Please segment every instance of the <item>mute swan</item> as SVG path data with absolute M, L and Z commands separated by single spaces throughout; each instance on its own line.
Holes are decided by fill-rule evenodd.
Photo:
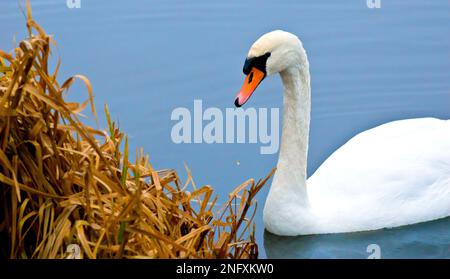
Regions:
M 450 120 L 442 120 L 431 118 L 410 119 L 391 122 L 363 132 L 355 136 L 330 156 L 307 181 L 306 179 L 307 157 L 311 106 L 309 62 L 301 41 L 293 34 L 278 30 L 263 35 L 250 48 L 243 70 L 246 77 L 242 88 L 235 99 L 235 104 L 238 108 L 245 103 L 263 79 L 268 75 L 279 73 L 284 86 L 284 109 L 281 144 L 276 172 L 264 207 L 263 218 L 267 230 L 277 235 L 299 235 L 364 231 L 405 225 L 442 218 L 450 215 Z

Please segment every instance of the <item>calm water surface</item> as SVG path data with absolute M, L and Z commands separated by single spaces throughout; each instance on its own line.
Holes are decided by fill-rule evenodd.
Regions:
M 282 29 L 295 33 L 302 39 L 310 60 L 312 80 L 312 117 L 308 167 L 309 176 L 336 149 L 357 133 L 386 122 L 400 119 L 429 116 L 450 119 L 449 2 L 445 0 L 431 1 L 382 1 L 381 9 L 368 9 L 365 0 L 335 1 L 220 1 L 121 1 L 81 0 L 81 9 L 68 9 L 65 0 L 32 0 L 34 17 L 49 33 L 53 33 L 58 46 L 53 56 L 62 58 L 61 78 L 80 73 L 87 75 L 93 84 L 98 108 L 107 102 L 114 117 L 129 134 L 132 149 L 143 146 L 156 168 L 175 168 L 183 175 L 185 162 L 192 170 L 197 184 L 210 184 L 216 188 L 222 200 L 226 200 L 228 191 L 250 177 L 262 178 L 276 165 L 277 155 L 259 155 L 260 144 L 173 144 L 170 137 L 172 109 L 179 107 L 193 108 L 193 99 L 202 99 L 204 107 L 233 108 L 234 97 L 244 78 L 241 69 L 248 49 L 254 40 L 267 31 Z M 285 238 L 263 233 L 262 209 L 268 190 L 266 186 L 258 196 L 257 237 L 262 257 L 311 257 L 316 258 L 367 257 L 366 246 L 372 243 L 379 244 L 385 257 L 449 257 L 449 233 L 450 223 L 449 219 L 394 229 L 363 233 Z M 25 36 L 25 21 L 16 1 L 1 0 L 0 5 L 0 49 L 11 49 L 14 43 Z M 281 81 L 278 77 L 265 80 L 246 107 L 282 107 Z M 83 86 L 77 85 L 71 92 L 70 98 L 79 101 L 85 98 Z

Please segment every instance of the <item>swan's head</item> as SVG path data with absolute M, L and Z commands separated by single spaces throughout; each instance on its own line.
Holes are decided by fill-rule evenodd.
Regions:
M 265 34 L 262 36 L 251 46 L 244 64 L 243 71 L 246 76 L 244 83 L 235 100 L 235 105 L 238 107 L 242 106 L 250 97 L 257 87 L 266 76 L 282 72 L 290 67 L 297 66 L 303 62 L 304 50 L 300 41 L 297 36 L 288 32 L 277 30 Z

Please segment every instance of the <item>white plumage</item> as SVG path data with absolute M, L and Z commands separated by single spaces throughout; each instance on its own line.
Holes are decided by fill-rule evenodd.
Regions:
M 266 229 L 273 233 L 281 235 L 294 235 L 349 232 L 369 230 L 406 225 L 442 218 L 450 215 L 450 120 L 443 120 L 428 118 L 401 120 L 388 123 L 358 134 L 331 155 L 306 182 L 306 163 L 308 146 L 311 102 L 309 65 L 306 53 L 300 41 L 295 35 L 282 31 L 274 31 L 264 35 L 254 43 L 248 54 L 249 59 L 270 52 L 266 65 L 267 75 L 280 73 L 284 87 L 284 109 L 282 135 L 279 158 L 277 169 L 264 209 L 264 220 Z

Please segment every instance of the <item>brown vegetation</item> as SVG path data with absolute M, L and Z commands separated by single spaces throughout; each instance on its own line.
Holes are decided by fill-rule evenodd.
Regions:
M 73 76 L 60 85 L 57 80 L 59 66 L 50 74 L 48 63 L 53 39 L 31 18 L 31 10 L 28 4 L 27 26 L 30 36 L 9 54 L 0 50 L 0 218 L 1 256 L 11 258 L 63 258 L 72 257 L 68 248 L 72 244 L 78 244 L 83 258 L 255 258 L 258 254 L 254 236 L 255 230 L 252 220 L 256 209 L 254 197 L 273 172 L 265 179 L 256 183 L 251 178 L 229 194 L 229 199 L 217 213 L 214 207 L 217 199 L 211 186 L 195 187 L 190 175 L 183 186 L 174 170 L 155 171 L 142 150 L 137 151 L 135 163 L 130 162 L 127 138 L 111 120 L 106 105 L 105 112 L 109 131 L 104 131 L 84 125 L 79 119 L 80 113 L 89 105 L 95 118 L 96 114 L 91 86 L 87 78 L 80 75 Z M 72 83 L 78 79 L 86 83 L 89 99 L 82 104 L 65 101 L 65 96 Z

